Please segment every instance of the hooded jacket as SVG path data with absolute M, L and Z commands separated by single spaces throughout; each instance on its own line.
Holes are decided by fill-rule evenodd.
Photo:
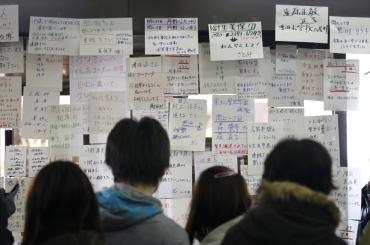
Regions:
M 189 239 L 184 229 L 163 214 L 163 212 L 160 201 L 150 196 L 148 196 L 136 190 L 131 186 L 120 183 L 116 183 L 112 188 L 105 189 L 97 194 L 98 201 L 101 209 L 101 218 L 106 240 L 108 245 L 131 245 L 189 245 Z
M 64 234 L 53 238 L 48 240 L 44 242 L 37 245 L 106 245 L 106 243 L 95 233 L 88 231 L 83 231 L 76 233 Z
M 229 221 L 224 223 L 221 225 L 217 227 L 205 236 L 203 240 L 200 243 L 200 245 L 220 245 L 227 231 L 233 226 L 239 222 L 243 217 L 244 216 L 239 216 Z
M 242 221 L 230 229 L 221 245 L 263 245 L 267 244 L 282 245 L 344 245 L 347 244 L 334 234 L 340 219 L 340 211 L 336 206 L 325 194 L 314 191 L 304 186 L 290 182 L 271 182 L 263 181 L 257 199 L 257 206 L 249 211 L 242 220 Z

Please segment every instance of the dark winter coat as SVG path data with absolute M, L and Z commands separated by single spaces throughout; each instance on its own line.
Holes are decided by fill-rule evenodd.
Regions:
M 80 231 L 82 232 L 65 234 L 49 239 L 48 241 L 38 244 L 39 245 L 106 245 L 106 243 L 95 233 L 88 231 Z

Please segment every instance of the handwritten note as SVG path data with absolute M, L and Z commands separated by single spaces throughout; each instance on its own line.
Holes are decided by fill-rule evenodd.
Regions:
M 250 195 L 256 195 L 259 188 L 262 177 L 261 175 L 249 175 L 248 172 L 248 165 L 240 165 L 240 174 L 242 175 L 246 182 L 248 190 Z
M 22 82 L 20 76 L 13 76 L 9 77 L 0 77 L 0 128 L 18 128 L 20 123 L 21 115 L 21 102 Z
M 162 206 L 164 214 L 174 221 L 182 227 L 185 227 L 188 217 L 189 208 L 190 204 L 191 198 L 182 198 L 180 199 L 160 199 Z
M 157 195 L 158 198 L 186 198 L 191 197 L 192 191 L 192 152 L 176 151 L 171 151 L 170 160 L 170 166 L 161 180 L 158 188 Z
M 28 176 L 31 177 L 35 177 L 41 169 L 49 163 L 49 151 L 48 147 L 30 147 L 28 150 L 28 168 L 29 172 Z
M 169 113 L 168 109 L 163 109 L 165 110 L 134 110 L 133 113 L 133 117 L 137 119 L 138 120 L 142 119 L 144 117 L 150 117 L 155 119 L 160 122 L 160 123 L 166 131 L 168 131 L 168 127 Z
M 330 16 L 329 23 L 330 21 L 330 53 L 356 53 L 361 54 L 370 53 L 370 18 L 348 17 L 344 17 Z
M 205 139 L 206 117 L 207 104 L 206 100 L 202 100 L 188 99 L 179 98 L 174 100 L 170 105 L 169 130 L 169 134 L 171 145 L 171 150 L 198 151 L 205 151 Z
M 0 5 L 0 42 L 17 42 L 19 39 L 19 24 L 18 9 L 18 5 Z
M 283 123 L 284 131 L 284 132 L 288 134 L 285 136 L 295 138 L 299 135 L 302 130 L 302 125 L 301 123 L 304 117 L 304 108 L 269 108 L 268 115 L 268 121 L 271 123 Z
M 240 99 L 234 95 L 213 95 L 212 116 L 212 152 L 216 154 L 222 154 L 245 155 L 247 154 L 247 121 L 251 122 L 254 121 L 254 112 L 253 114 L 254 104 L 251 100 L 245 99 Z
M 6 146 L 5 149 L 5 176 L 10 177 L 26 177 L 27 175 L 27 169 L 26 165 L 27 157 L 27 147 L 25 146 L 17 146 L 13 145 L 15 146 Z
M 324 73 L 324 109 L 327 110 L 341 111 L 352 110 L 358 110 L 359 94 L 359 60 L 329 59 L 328 59 L 325 64 Z
M 132 22 L 132 18 L 105 18 L 101 19 L 80 19 L 80 55 L 128 55 L 133 54 L 133 39 Z
M 167 55 L 194 54 L 198 54 L 198 18 L 145 18 L 145 55 L 163 54 Z
M 200 175 L 202 172 L 210 167 L 217 166 L 223 166 L 227 167 L 231 169 L 235 172 L 238 172 L 238 167 L 237 156 L 235 155 L 216 155 L 211 152 L 205 151 L 207 152 L 194 152 L 194 167 L 195 179 L 198 179 Z
M 265 79 L 261 76 L 249 77 L 240 77 L 240 75 L 237 79 L 236 84 L 236 92 L 239 98 L 248 99 L 252 99 L 267 98 L 267 90 L 269 83 L 269 81 Z
M 225 60 L 233 60 L 254 59 L 263 58 L 263 52 L 262 33 L 261 22 L 242 22 L 238 23 L 210 24 L 209 25 L 210 52 L 212 61 Z
M 163 71 L 165 78 L 165 83 L 164 94 L 177 94 L 181 95 L 192 94 L 198 94 L 198 61 L 197 56 L 193 55 L 189 56 L 162 56 L 162 63 Z
M 66 18 L 59 18 L 37 17 L 31 16 L 30 19 L 29 40 L 28 45 L 28 52 L 32 54 L 43 54 L 66 55 L 79 55 L 80 33 L 80 20 L 76 19 Z
M 233 68 L 237 61 L 210 61 L 210 48 L 208 43 L 199 43 L 199 71 L 200 93 L 203 94 L 235 94 L 235 81 L 237 73 Z
M 306 42 L 323 43 L 327 43 L 328 39 L 328 7 L 307 6 L 289 5 L 276 5 L 276 24 L 275 28 L 276 32 L 276 41 L 285 41 Z
M 80 156 L 79 163 L 82 169 L 89 178 L 92 184 L 95 191 L 99 191 L 104 188 L 110 187 L 114 184 L 114 180 L 113 175 L 111 170 L 105 162 L 105 152 L 106 144 L 99 144 L 97 145 L 85 145 L 81 147 L 81 151 Z
M 72 160 L 73 156 L 78 156 L 79 152 L 79 147 L 83 144 L 82 125 L 82 120 L 81 116 L 82 112 L 82 108 L 81 105 L 53 105 L 48 107 L 48 122 L 49 126 L 48 133 L 49 133 L 48 140 L 49 152 L 51 161 L 58 160 Z
M 27 86 L 30 87 L 43 88 L 44 90 L 55 91 L 62 91 L 63 81 L 63 56 L 49 55 L 31 54 L 27 54 L 26 63 L 26 76 Z
M 297 48 L 297 46 L 295 45 L 276 45 L 276 74 L 283 75 L 295 75 L 296 71 Z
M 59 105 L 59 92 L 52 92 L 30 88 L 28 86 L 24 88 L 22 121 L 21 136 L 29 138 L 39 138 L 43 139 L 47 138 L 48 122 L 47 109 L 49 105 Z
M 337 229 L 337 233 L 339 237 L 343 240 L 349 245 L 356 245 L 357 235 L 358 227 L 358 223 L 360 222 L 353 220 L 348 220 L 346 219 L 340 223 Z
M 330 195 L 334 202 L 339 206 L 345 219 L 352 219 L 359 220 L 361 217 L 361 174 L 360 169 L 354 169 L 342 167 L 338 167 L 333 169 L 333 176 L 334 184 L 337 188 L 336 190 L 332 191 Z
M 18 42 L 6 43 L 0 43 L 0 73 L 23 73 L 24 71 L 24 59 L 23 40 L 22 40 Z

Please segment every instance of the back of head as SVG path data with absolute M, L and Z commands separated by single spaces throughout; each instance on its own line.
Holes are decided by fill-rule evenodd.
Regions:
M 299 140 L 293 139 L 287 139 L 277 144 L 274 149 L 270 152 L 265 161 L 265 166 L 263 176 L 263 180 L 274 181 L 288 181 L 300 184 L 317 191 L 327 194 L 333 189 L 332 176 L 332 161 L 330 156 L 326 149 L 322 145 L 315 141 L 308 139 Z
M 241 175 L 224 166 L 214 166 L 203 171 L 198 180 L 192 198 L 188 220 L 186 225 L 186 229 L 192 239 L 195 238 L 201 240 L 211 231 L 220 225 L 241 215 L 246 212 L 251 205 L 251 198 L 248 192 L 245 181 Z
M 124 119 L 117 123 L 109 134 L 106 149 L 106 162 L 111 168 L 116 182 L 123 182 L 134 185 L 139 184 L 157 186 L 166 169 L 169 167 L 170 147 L 169 139 L 166 132 L 159 122 L 152 118 L 144 117 L 139 122 L 132 119 Z
M 39 172 L 34 180 L 27 199 L 26 212 L 25 231 L 22 244 L 29 244 L 42 243 L 54 237 L 69 233 L 74 233 L 87 230 L 97 232 L 100 236 L 101 232 L 98 205 L 94 192 L 88 178 L 76 164 L 71 162 L 57 161 L 47 165 Z

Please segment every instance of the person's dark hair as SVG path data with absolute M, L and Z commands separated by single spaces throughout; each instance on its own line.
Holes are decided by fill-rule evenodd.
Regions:
M 201 241 L 207 234 L 220 225 L 241 215 L 247 211 L 251 205 L 252 200 L 248 192 L 247 186 L 245 181 L 241 175 L 224 166 L 215 166 L 209 168 L 202 172 L 198 180 L 195 188 L 190 206 L 190 211 L 186 226 L 186 230 L 190 236 L 191 242 L 195 238 Z
M 40 244 L 52 238 L 69 233 L 77 233 L 83 231 L 91 231 L 103 238 L 100 222 L 99 210 L 97 200 L 95 194 L 88 178 L 83 172 L 77 164 L 65 161 L 57 161 L 49 164 L 42 168 L 35 178 L 28 195 L 26 206 L 25 227 L 22 245 Z
M 270 181 L 289 181 L 297 183 L 326 194 L 329 194 L 334 188 L 332 180 L 332 161 L 330 156 L 326 149 L 318 142 L 308 139 L 299 140 L 293 139 L 287 139 L 278 143 L 268 155 L 265 161 L 263 179 Z
M 160 180 L 169 166 L 170 150 L 170 142 L 166 131 L 157 120 L 147 117 L 145 117 L 138 121 L 131 119 L 123 119 L 116 124 L 109 134 L 106 149 L 106 162 L 111 168 L 114 176 L 115 182 L 124 182 L 130 184 L 141 184 L 157 186 Z

